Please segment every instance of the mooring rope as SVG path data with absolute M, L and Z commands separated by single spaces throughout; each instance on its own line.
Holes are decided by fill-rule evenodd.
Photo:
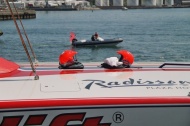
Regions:
M 12 18 L 16 27 L 16 28 L 18 32 L 23 46 L 26 53 L 31 66 L 32 70 L 35 75 L 35 78 L 33 79 L 38 80 L 39 78 L 39 77 L 36 73 L 36 71 L 31 58 L 28 50 L 23 38 L 20 30 L 16 20 L 14 16 L 13 12 L 8 1 L 9 0 L 6 0 L 8 7 L 12 16 Z M 15 9 L 16 11 L 16 8 Z
M 21 20 L 18 12 L 15 6 L 14 2 L 12 2 L 16 12 L 18 16 L 18 18 L 22 27 L 22 28 L 24 32 L 24 34 L 26 38 L 31 51 L 34 59 L 35 59 L 35 62 L 37 65 L 38 61 L 32 47 L 32 44 L 30 42 L 25 30 L 23 24 Z

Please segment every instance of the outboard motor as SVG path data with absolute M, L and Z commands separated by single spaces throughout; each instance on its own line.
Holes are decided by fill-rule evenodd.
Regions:
M 78 53 L 76 51 L 70 50 L 65 50 L 59 57 L 59 67 L 57 68 L 62 69 L 83 69 L 84 67 L 85 66 L 81 63 L 77 61 L 77 58 L 76 60 L 74 56 Z

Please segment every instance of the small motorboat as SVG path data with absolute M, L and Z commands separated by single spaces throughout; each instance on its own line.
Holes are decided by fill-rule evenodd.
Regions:
M 128 10 L 128 8 L 126 7 L 122 7 L 122 10 Z
M 103 39 L 99 37 L 99 39 L 95 40 L 77 40 L 74 33 L 72 31 L 70 34 L 70 42 L 71 42 L 73 46 L 114 46 L 124 41 L 123 40 L 122 38 L 105 39 Z

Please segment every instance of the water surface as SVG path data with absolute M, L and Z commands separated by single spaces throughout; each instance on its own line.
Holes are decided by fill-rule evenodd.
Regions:
M 70 49 L 69 34 L 72 31 L 76 33 L 78 39 L 89 39 L 94 32 L 98 32 L 101 38 L 123 38 L 124 42 L 114 47 L 103 47 L 105 48 L 96 47 L 74 48 L 78 53 L 77 57 L 80 62 L 87 62 L 102 61 L 108 57 L 115 56 L 120 57 L 115 51 L 122 49 L 128 50 L 135 55 L 135 62 L 172 62 L 176 61 L 181 62 L 190 62 L 189 40 L 190 36 L 189 28 L 190 30 L 190 8 L 173 8 L 171 9 L 130 9 L 126 11 L 118 10 L 108 10 L 86 11 L 48 11 L 50 12 L 42 11 L 36 11 L 37 19 L 32 19 L 22 20 L 25 29 L 37 57 L 40 62 L 57 62 L 59 55 L 63 50 Z M 5 33 L 0 38 L 0 56 L 18 62 L 28 62 L 26 55 L 22 46 L 13 21 L 0 21 L 0 29 Z

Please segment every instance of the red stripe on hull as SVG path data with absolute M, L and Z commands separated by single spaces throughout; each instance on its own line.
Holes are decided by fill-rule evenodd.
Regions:
M 130 72 L 134 71 L 135 72 L 152 71 L 190 71 L 190 69 L 89 69 L 91 70 L 86 69 L 82 70 L 76 69 L 78 70 L 48 70 L 50 71 L 44 70 L 42 70 L 35 72 L 39 75 L 51 75 L 68 74 L 75 74 L 90 73 L 94 73 L 111 72 Z M 16 71 L 9 73 L 0 74 L 0 78 L 11 77 L 17 77 L 32 76 L 34 75 L 32 71 L 28 71 L 16 70 Z
M 175 97 L 155 98 L 151 97 L 149 98 L 147 97 L 143 98 L 139 98 L 133 97 L 135 98 L 109 98 L 93 99 L 95 98 L 89 99 L 47 99 L 33 100 L 11 101 L 0 101 L 0 109 L 8 109 L 21 108 L 25 108 L 44 107 L 53 107 L 66 106 L 64 107 L 79 106 L 83 107 L 86 106 L 90 107 L 97 106 L 104 106 L 129 105 L 148 105 L 167 104 L 174 104 L 172 105 L 179 104 L 177 105 L 182 104 L 180 105 L 189 104 L 190 106 L 190 98 L 188 97 Z

